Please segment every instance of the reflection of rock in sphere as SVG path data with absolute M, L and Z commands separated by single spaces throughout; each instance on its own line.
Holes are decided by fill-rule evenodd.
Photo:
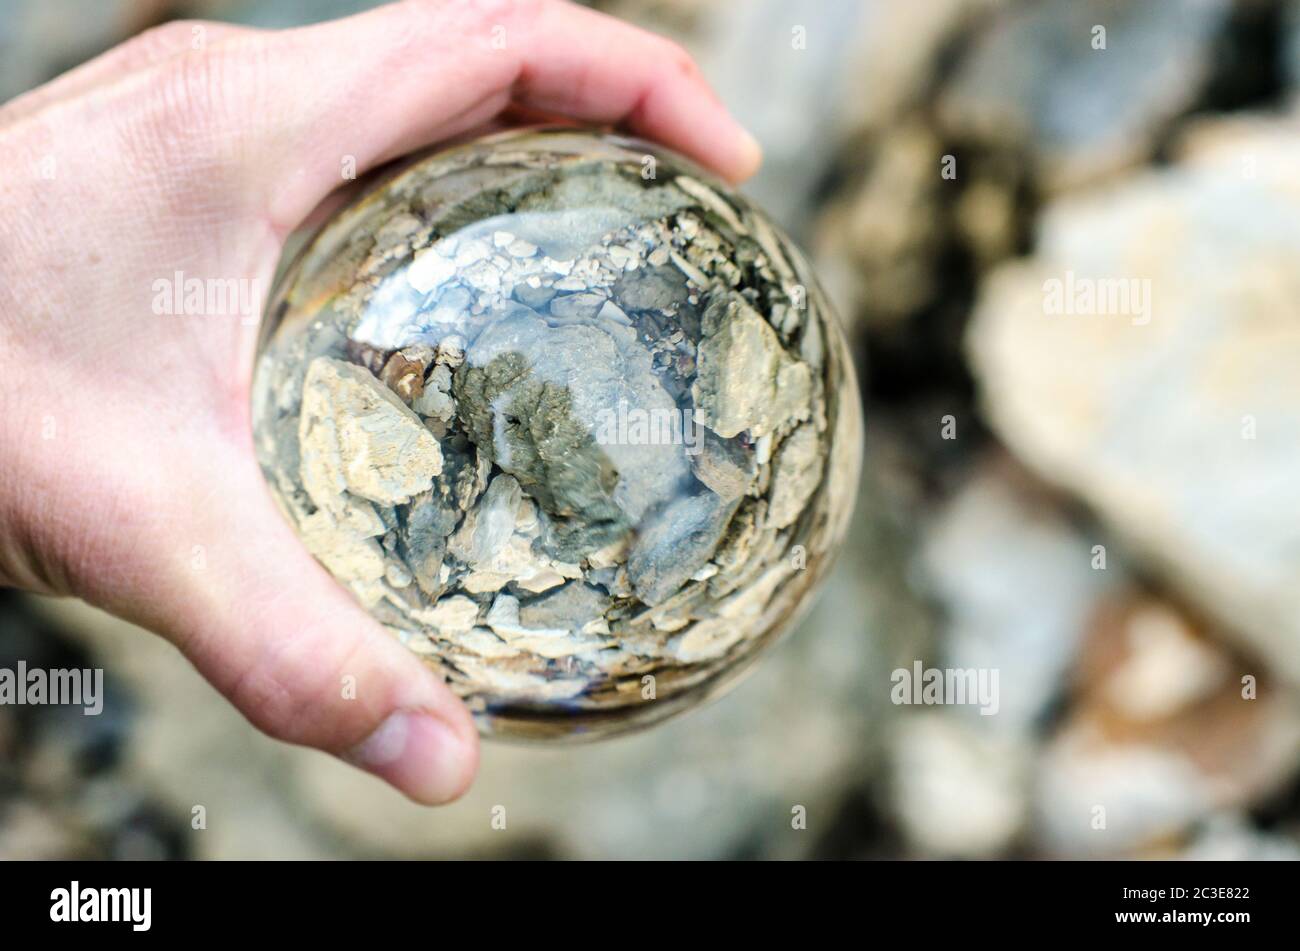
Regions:
M 760 213 L 680 160 L 627 140 L 570 131 L 508 133 L 441 153 L 411 166 L 327 224 L 283 277 L 272 299 L 254 386 L 254 426 L 259 459 L 275 494 L 311 552 L 390 630 L 444 676 L 491 733 L 537 738 L 601 735 L 658 719 L 707 696 L 785 627 L 822 574 L 843 532 L 854 492 L 861 440 L 857 393 L 841 336 L 802 258 Z

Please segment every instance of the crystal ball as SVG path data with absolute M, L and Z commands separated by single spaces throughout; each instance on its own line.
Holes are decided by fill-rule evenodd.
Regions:
M 595 738 L 647 725 L 719 693 L 806 608 L 844 534 L 856 491 L 862 439 L 858 391 L 844 338 L 803 256 L 763 212 L 681 156 L 641 141 L 588 131 L 548 128 L 499 133 L 413 160 L 333 216 L 282 271 L 270 297 L 256 364 L 252 409 L 256 454 L 274 497 L 311 554 L 390 632 L 425 661 L 471 708 L 483 733 L 528 740 Z

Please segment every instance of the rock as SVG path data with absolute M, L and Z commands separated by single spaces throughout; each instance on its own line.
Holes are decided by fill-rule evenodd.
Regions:
M 1085 635 L 1102 600 L 1127 581 L 1126 569 L 1118 552 L 1108 551 L 1107 561 L 1098 564 L 1093 544 L 1108 540 L 1090 537 L 1071 526 L 1045 491 L 1003 454 L 990 452 L 979 460 L 972 476 L 937 513 L 925 536 L 921 562 L 927 587 L 944 616 L 939 662 L 952 668 L 998 670 L 1002 687 L 998 715 L 972 718 L 988 731 L 1031 737 L 1063 693 L 1071 665 L 1076 662 Z
M 450 366 L 440 363 L 434 366 L 411 401 L 412 409 L 423 416 L 436 419 L 445 423 L 451 421 L 455 414 L 455 403 L 450 394 L 452 380 Z
M 698 432 L 701 439 L 698 453 L 692 456 L 693 471 L 697 479 L 721 498 L 728 501 L 740 498 L 747 492 L 757 473 L 755 454 L 738 439 L 724 439 L 707 428 L 699 427 Z
M 413 410 L 426 417 L 444 422 L 449 422 L 455 413 L 455 404 L 453 400 L 446 392 L 431 388 L 425 390 L 414 398 L 411 405 Z
M 478 593 L 497 591 L 508 584 L 512 584 L 528 592 L 541 592 L 562 583 L 567 578 L 579 576 L 580 572 L 574 565 L 553 561 L 538 553 L 534 547 L 534 537 L 515 533 L 493 559 L 479 564 L 465 578 L 463 584 L 467 592 Z
M 474 600 L 462 595 L 456 595 L 438 600 L 431 608 L 412 610 L 411 615 L 415 620 L 428 625 L 445 638 L 464 634 L 474 628 L 478 618 L 479 606 Z
M 1212 45 L 1232 9 L 1229 0 L 1190 0 L 1116 5 L 1106 0 L 1047 0 L 1033 5 L 1007 5 L 961 58 L 939 101 L 939 122 L 950 138 L 998 142 L 1012 136 L 1027 144 L 1037 160 L 1039 173 L 1051 189 L 1066 188 L 1146 159 L 1153 153 L 1165 124 L 1194 105 L 1210 74 Z M 1103 40 L 1096 27 L 1105 28 L 1104 49 L 1094 47 Z
M 891 736 L 893 809 L 913 849 L 925 857 L 986 859 L 1006 854 L 1021 831 L 1029 812 L 1025 777 L 1033 748 L 1012 736 L 983 730 L 972 719 L 929 710 L 902 717 Z
M 930 0 L 911 20 L 893 15 L 894 9 L 910 6 L 882 0 L 820 0 L 792 5 L 786 0 L 751 0 L 740 14 L 724 5 L 680 1 L 654 4 L 657 9 L 689 6 L 696 19 L 689 34 L 681 36 L 728 108 L 764 145 L 764 165 L 745 188 L 779 220 L 798 230 L 816 199 L 831 165 L 829 150 L 810 151 L 799 143 L 836 141 L 845 122 L 869 100 L 901 86 L 873 67 L 893 56 L 905 56 L 943 13 L 950 0 Z M 665 33 L 681 19 L 660 15 L 645 23 L 646 4 L 626 1 L 611 11 Z M 764 50 L 762 68 L 755 68 L 754 50 Z M 775 100 L 783 103 L 780 109 L 770 108 Z M 806 46 L 794 41 L 802 35 Z
M 670 214 L 686 204 L 687 198 L 675 189 L 666 186 L 650 187 L 636 176 L 616 173 L 597 163 L 593 163 L 578 173 L 555 179 L 549 187 L 534 191 L 518 203 L 514 227 L 521 237 L 538 246 L 545 254 L 558 261 L 572 261 L 607 235 L 624 226 L 631 215 L 655 218 Z
M 980 300 L 967 340 L 986 415 L 1006 443 L 1030 468 L 1089 503 L 1121 538 L 1186 596 L 1233 630 L 1291 681 L 1300 683 L 1300 512 L 1293 500 L 1300 477 L 1300 338 L 1300 187 L 1293 171 L 1300 163 L 1295 125 L 1254 121 L 1208 125 L 1187 145 L 1188 157 L 1174 169 L 1144 174 L 1111 189 L 1057 203 L 1045 212 L 1038 251 L 1028 262 L 1009 265 L 992 276 Z
M 698 376 L 692 391 L 704 424 L 726 439 L 747 431 L 756 438 L 776 430 L 789 421 L 807 419 L 810 408 L 812 378 L 808 365 L 789 357 L 770 325 L 738 295 L 718 296 L 703 315 L 704 338 L 698 348 Z
M 423 393 L 425 368 L 428 361 L 413 359 L 403 352 L 393 354 L 386 363 L 380 375 L 381 382 L 400 397 L 409 405 Z
M 528 307 L 540 311 L 546 308 L 552 299 L 556 297 L 557 291 L 552 287 L 543 286 L 539 283 L 536 288 L 526 283 L 516 285 L 514 292 L 515 298 Z
M 302 519 L 298 531 L 311 554 L 323 563 L 329 571 L 345 583 L 365 583 L 377 581 L 385 575 L 385 563 L 382 548 L 373 538 L 365 538 L 339 525 L 327 510 L 320 510 Z
M 1275 831 L 1261 831 L 1252 827 L 1248 816 L 1235 812 L 1227 812 L 1214 815 L 1196 831 L 1178 856 L 1180 860 L 1226 862 L 1259 861 L 1300 861 L 1300 845 L 1293 838 Z
M 383 505 L 399 504 L 431 486 L 432 478 L 442 472 L 442 456 L 438 442 L 406 405 L 362 367 L 327 357 L 318 357 L 310 363 L 304 383 L 299 437 L 303 483 L 318 505 L 326 506 L 342 490 Z
M 457 266 L 453 260 L 444 256 L 437 248 L 426 248 L 416 254 L 412 262 L 406 269 L 406 280 L 419 293 L 424 294 L 435 291 L 454 277 Z
M 398 550 L 410 569 L 422 591 L 434 598 L 443 589 L 440 574 L 447 548 L 447 539 L 457 528 L 466 509 L 473 504 L 481 489 L 479 479 L 481 467 L 470 453 L 456 448 L 450 441 L 444 449 L 444 471 L 429 490 L 413 497 L 407 506 L 399 508 Z
M 574 325 L 551 328 L 534 314 L 522 313 L 493 325 L 472 346 L 467 362 L 455 374 L 453 389 L 476 444 L 488 448 L 498 466 L 515 476 L 546 513 L 553 556 L 569 562 L 620 538 L 646 510 L 670 495 L 689 470 L 683 447 L 620 443 L 598 444 L 593 433 L 603 415 L 616 411 L 621 402 L 650 411 L 675 412 L 675 405 L 651 371 L 648 353 L 631 338 L 620 340 L 606 327 Z
M 552 316 L 574 320 L 589 320 L 595 317 L 607 301 L 605 296 L 597 293 L 585 292 L 579 292 L 556 297 L 550 301 L 549 312 Z
M 524 626 L 531 628 L 559 628 L 571 631 L 580 631 L 593 622 L 601 619 L 611 603 L 609 596 L 599 588 L 577 581 L 573 581 L 547 594 L 523 604 L 519 612 L 519 619 Z
M 1300 750 L 1300 718 L 1290 698 L 1252 664 L 1226 651 L 1207 636 L 1214 633 L 1174 606 L 1135 592 L 1112 600 L 1095 618 L 1085 643 L 1071 702 L 1055 736 L 1037 763 L 1034 835 L 1048 855 L 1136 857 L 1180 837 L 1218 811 L 1240 809 L 1282 788 L 1296 772 L 1296 755 Z
M 675 267 L 666 265 L 658 267 L 642 267 L 622 275 L 614 284 L 614 298 L 623 309 L 636 311 L 649 310 L 669 310 L 687 297 L 685 276 Z
M 793 523 L 803 511 L 809 499 L 821 481 L 824 467 L 824 458 L 814 425 L 804 423 L 782 443 L 776 456 L 768 512 L 768 523 L 772 528 L 781 529 Z
M 717 549 L 736 506 L 735 502 L 726 502 L 709 490 L 693 496 L 685 496 L 669 503 L 647 526 L 633 544 L 627 560 L 628 576 L 638 597 L 648 605 L 657 605 L 674 593 L 709 560 Z
M 475 565 L 494 559 L 514 532 L 517 513 L 523 495 L 518 482 L 511 475 L 501 474 L 492 479 L 476 506 L 465 517 L 462 524 L 450 541 L 448 551 L 466 565 Z
M 534 617 L 535 621 L 548 614 L 557 624 L 553 627 L 543 627 L 520 618 L 519 600 L 507 594 L 498 594 L 487 614 L 487 625 L 512 648 L 554 660 L 591 653 L 605 647 L 605 642 L 598 636 L 586 636 L 575 618 L 567 618 L 545 610 Z M 504 669 L 497 669 L 493 674 L 505 695 L 522 686 L 531 693 L 541 688 L 544 682 L 540 678 L 530 677 L 516 685 L 512 685 L 513 674 Z M 573 696 L 572 683 L 562 681 L 555 686 L 564 695 Z

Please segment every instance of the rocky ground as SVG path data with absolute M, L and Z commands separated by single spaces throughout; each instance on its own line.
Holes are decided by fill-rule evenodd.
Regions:
M 851 539 L 824 594 L 801 626 L 727 699 L 642 735 L 560 752 L 492 746 L 471 795 L 446 811 L 424 811 L 322 755 L 281 747 L 252 732 L 166 645 L 77 604 L 5 597 L 0 606 L 3 657 L 107 667 L 110 697 L 100 718 L 65 717 L 55 708 L 0 708 L 0 855 L 874 857 L 1300 857 L 1300 515 L 1293 504 L 1300 477 L 1300 228 L 1295 224 L 1300 161 L 1300 1 L 1184 0 L 1124 5 L 1105 0 L 806 1 L 606 0 L 601 7 L 681 38 L 767 148 L 767 167 L 747 191 L 809 249 L 853 339 L 863 375 L 869 449 Z M 12 95 L 159 15 L 219 15 L 275 26 L 322 14 L 324 5 L 292 0 L 113 1 L 56 22 L 22 2 L 0 11 L 0 77 L 0 95 Z M 922 665 L 999 671 L 999 709 L 891 703 L 891 671 Z

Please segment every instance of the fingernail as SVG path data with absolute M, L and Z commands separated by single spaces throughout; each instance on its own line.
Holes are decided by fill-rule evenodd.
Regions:
M 448 724 L 425 712 L 400 710 L 389 715 L 372 734 L 343 756 L 345 760 L 385 780 L 416 801 L 429 804 L 445 803 L 459 796 L 465 789 L 472 754 L 464 742 Z

